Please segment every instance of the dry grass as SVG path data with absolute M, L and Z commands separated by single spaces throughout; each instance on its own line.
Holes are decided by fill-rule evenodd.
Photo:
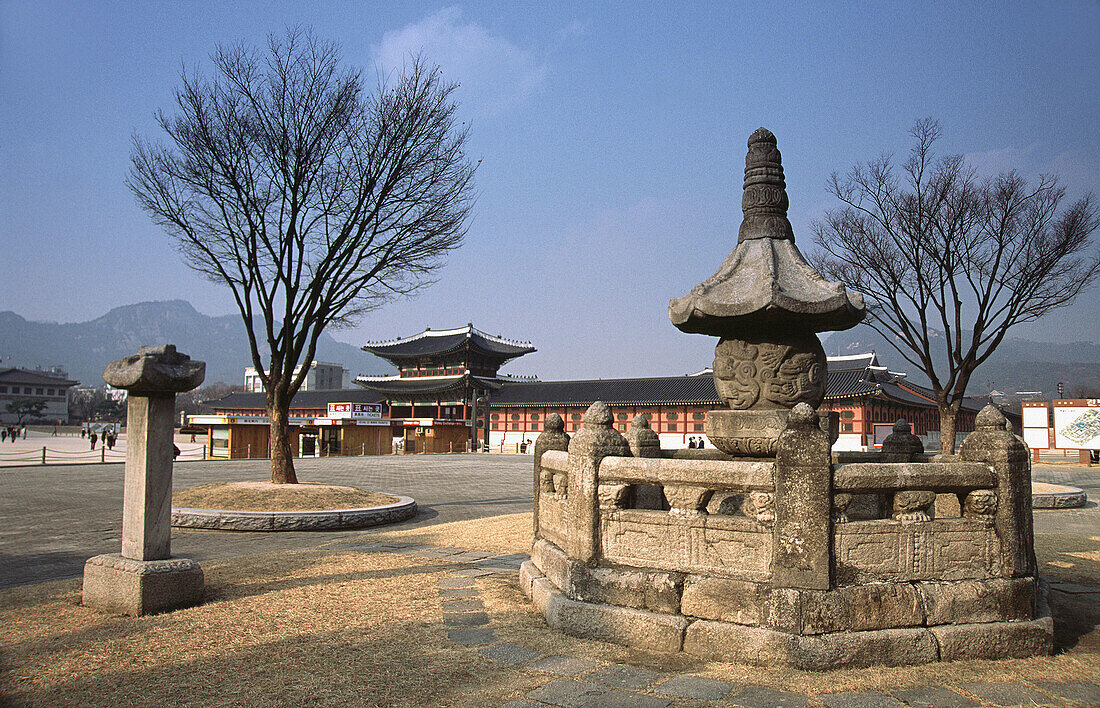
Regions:
M 155 617 L 133 618 L 102 615 L 79 605 L 78 579 L 0 591 L 0 704 L 65 706 L 112 705 L 154 706 L 196 704 L 215 706 L 322 705 L 416 706 L 492 706 L 517 698 L 553 677 L 489 661 L 472 649 L 449 643 L 442 623 L 436 582 L 456 565 L 397 554 L 350 553 L 336 548 L 244 557 L 206 566 L 207 598 L 202 606 Z M 847 690 L 884 690 L 981 681 L 1094 680 L 1100 671 L 1100 609 L 1092 596 L 1053 595 L 1059 654 L 1022 660 L 956 662 L 904 668 L 853 669 L 822 673 L 704 661 L 681 655 L 668 656 L 569 637 L 548 629 L 510 577 L 488 577 L 477 582 L 498 637 L 552 655 L 569 655 L 811 693 Z M 510 553 L 530 548 L 530 513 L 369 535 L 380 538 Z M 1100 587 L 1100 565 L 1090 558 L 1100 547 L 1100 537 L 1041 535 L 1035 540 L 1043 574 L 1060 580 Z
M 80 706 L 172 706 L 194 704 L 217 706 L 325 705 L 413 706 L 493 705 L 536 686 L 540 681 L 450 644 L 442 628 L 436 581 L 451 566 L 405 556 L 312 552 L 264 554 L 207 567 L 207 600 L 199 607 L 146 618 L 105 616 L 79 605 L 79 581 L 62 581 L 0 592 L 0 643 L 4 654 L 0 704 Z
M 397 502 L 396 497 L 346 486 L 301 483 L 297 484 L 277 484 L 259 481 L 236 482 L 207 484 L 173 492 L 172 503 L 173 507 L 244 511 L 293 511 L 346 509 L 371 507 Z
M 455 547 L 487 552 L 495 552 L 503 554 L 530 552 L 532 535 L 532 513 L 520 513 L 487 518 L 454 522 L 432 526 L 391 531 L 377 534 L 379 540 L 401 541 L 407 543 Z

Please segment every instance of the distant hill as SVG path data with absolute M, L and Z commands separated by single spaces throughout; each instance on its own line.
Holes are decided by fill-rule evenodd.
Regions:
M 239 315 L 212 317 L 200 313 L 184 300 L 139 303 L 115 308 L 103 316 L 87 322 L 59 324 L 28 321 L 12 311 L 0 311 L 0 353 L 4 366 L 40 367 L 61 366 L 70 376 L 86 386 L 102 385 L 102 373 L 107 363 L 136 352 L 138 346 L 172 343 L 182 352 L 207 363 L 206 384 L 222 381 L 231 384 L 244 383 L 244 369 L 253 364 Z M 389 363 L 352 345 L 337 341 L 323 333 L 318 344 L 316 360 L 341 363 L 352 375 L 390 373 L 396 371 Z
M 1100 343 L 1083 341 L 1050 343 L 1009 337 L 1004 340 L 987 362 L 980 366 L 971 377 L 968 395 L 985 396 L 991 388 L 1009 394 L 1019 391 L 1042 391 L 1046 399 L 1057 396 L 1057 383 L 1064 383 L 1067 396 L 1075 386 L 1087 386 L 1100 390 Z M 919 384 L 927 384 L 927 379 L 902 357 L 885 338 L 866 325 L 860 325 L 852 329 L 823 337 L 823 346 L 828 356 L 876 351 L 881 363 L 893 370 L 907 373 L 910 379 Z M 941 343 L 933 352 L 944 352 Z M 934 335 L 942 339 L 942 333 L 934 331 Z M 940 360 L 945 360 L 941 353 Z

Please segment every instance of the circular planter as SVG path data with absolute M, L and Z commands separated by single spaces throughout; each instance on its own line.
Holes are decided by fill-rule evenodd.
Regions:
M 1081 488 L 1037 482 L 1032 484 L 1032 505 L 1034 509 L 1055 509 L 1084 507 L 1087 500 L 1086 494 Z
M 417 511 L 416 501 L 410 497 L 390 494 L 399 500 L 391 504 L 371 507 L 333 510 L 283 511 L 246 511 L 186 508 L 172 507 L 171 522 L 174 527 L 245 531 L 326 531 L 356 529 L 399 522 L 414 517 Z

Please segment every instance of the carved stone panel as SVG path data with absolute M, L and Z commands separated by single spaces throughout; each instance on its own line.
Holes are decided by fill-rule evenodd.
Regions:
M 567 527 L 563 505 L 560 500 L 547 495 L 543 495 L 539 508 L 539 534 L 559 547 L 564 547 L 567 533 Z
M 843 585 L 884 580 L 957 580 L 993 577 L 996 573 L 996 560 L 999 549 L 996 536 L 988 525 L 956 519 L 915 524 L 886 521 L 850 522 L 835 526 L 834 548 L 837 584 Z
M 614 513 L 604 516 L 601 521 L 601 538 L 603 559 L 611 563 L 638 567 L 696 573 L 713 573 L 726 576 L 760 580 L 769 578 L 772 549 L 771 531 L 708 526 L 706 517 L 691 519 L 677 518 L 663 512 L 636 512 L 630 514 Z

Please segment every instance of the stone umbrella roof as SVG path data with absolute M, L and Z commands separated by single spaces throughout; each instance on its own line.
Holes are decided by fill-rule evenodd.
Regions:
M 786 214 L 788 203 L 780 156 L 775 137 L 770 131 L 760 128 L 749 137 L 742 204 L 744 216 L 736 245 L 715 274 L 695 287 L 688 295 L 670 301 L 669 316 L 673 324 L 683 331 L 723 336 L 763 325 L 794 325 L 816 332 L 847 329 L 858 323 L 865 314 L 862 294 L 847 291 L 842 283 L 826 281 L 805 259 L 795 245 L 793 231 Z

